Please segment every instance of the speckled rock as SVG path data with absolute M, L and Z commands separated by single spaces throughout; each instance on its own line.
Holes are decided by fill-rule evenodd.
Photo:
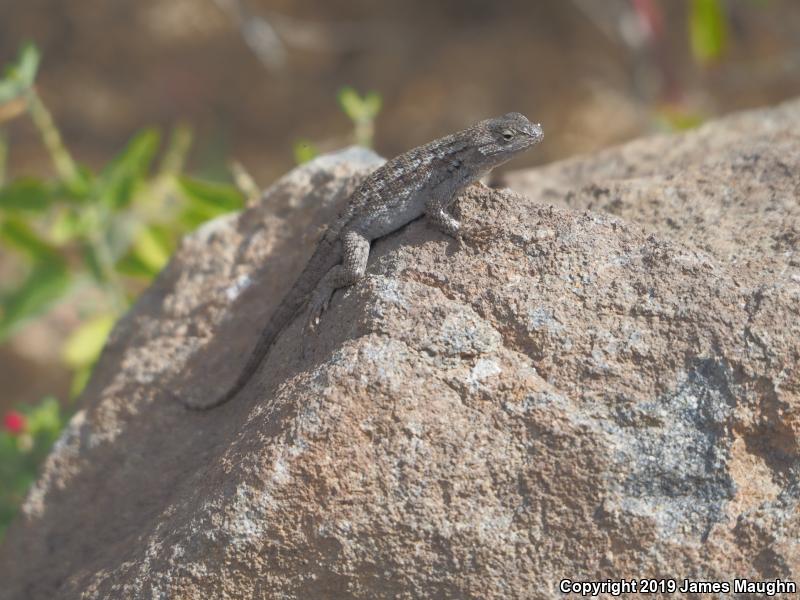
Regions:
M 558 582 L 646 577 L 800 579 L 798 454 L 800 437 L 800 278 L 797 273 L 796 201 L 799 178 L 796 106 L 791 106 L 728 119 L 670 141 L 640 141 L 616 153 L 640 168 L 638 180 L 604 170 L 599 156 L 526 175 L 528 195 L 474 186 L 457 204 L 463 223 L 488 233 L 461 247 L 419 221 L 375 244 L 365 280 L 336 296 L 305 356 L 298 321 L 284 332 L 252 384 L 233 402 L 206 413 L 187 412 L 173 400 L 174 394 L 217 394 L 231 383 L 269 313 L 310 252 L 314 232 L 378 158 L 364 154 L 329 157 L 292 172 L 268 191 L 261 204 L 238 217 L 214 222 L 188 239 L 159 279 L 115 330 L 77 414 L 57 446 L 0 553 L 0 598 L 559 598 Z M 594 197 L 593 187 L 613 189 L 632 224 L 618 216 L 552 206 Z M 740 230 L 701 237 L 695 223 L 715 212 Z M 761 135 L 758 160 L 747 160 L 747 139 L 730 132 L 739 119 Z M 777 240 L 745 239 L 747 218 Z M 556 184 L 558 169 L 595 174 Z M 649 144 L 671 149 L 669 160 L 653 161 Z M 661 231 L 656 222 L 669 218 L 681 225 L 674 236 Z M 765 201 L 773 209 L 763 223 L 757 217 Z M 701 158 L 691 135 L 708 145 Z
M 539 168 L 507 173 L 500 182 L 514 190 L 566 208 L 606 212 L 643 225 L 647 230 L 713 254 L 722 261 L 770 284 L 776 275 L 783 281 L 800 278 L 797 245 L 800 233 L 800 102 L 795 100 L 774 108 L 736 114 L 678 136 L 666 135 L 645 138 L 586 157 L 580 157 Z

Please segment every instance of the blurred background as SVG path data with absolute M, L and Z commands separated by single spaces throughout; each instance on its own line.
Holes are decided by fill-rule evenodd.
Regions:
M 97 0 L 0 0 L 0 231 L 0 536 L 68 417 L 78 408 L 79 396 L 112 325 L 165 264 L 179 237 L 210 218 L 241 208 L 263 188 L 298 163 L 353 143 L 370 145 L 387 157 L 485 117 L 515 110 L 543 123 L 547 142 L 509 167 L 516 169 L 595 150 L 644 134 L 689 128 L 727 112 L 774 103 L 800 94 L 800 1 L 791 0 L 414 0 L 371 2 L 364 0 Z

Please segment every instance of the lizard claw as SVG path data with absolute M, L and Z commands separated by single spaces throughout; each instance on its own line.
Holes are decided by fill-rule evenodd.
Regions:
M 311 310 L 302 332 L 302 341 L 301 345 L 302 349 L 302 356 L 304 360 L 310 358 L 312 345 L 310 342 L 312 337 L 316 334 L 316 329 L 319 322 L 319 316 L 314 314 Z
M 308 316 L 303 333 L 303 354 L 305 358 L 309 355 L 307 342 L 311 335 L 315 335 L 322 315 L 328 309 L 330 302 L 330 297 L 324 298 L 317 296 L 310 301 L 308 309 Z

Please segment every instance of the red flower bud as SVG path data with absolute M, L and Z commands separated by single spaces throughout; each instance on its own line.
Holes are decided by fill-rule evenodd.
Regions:
M 16 411 L 13 410 L 6 413 L 3 420 L 3 424 L 5 429 L 12 434 L 19 434 L 25 430 L 27 423 L 24 415 Z

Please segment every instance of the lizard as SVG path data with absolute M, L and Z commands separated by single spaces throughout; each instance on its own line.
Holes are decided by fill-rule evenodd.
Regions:
M 460 242 L 463 235 L 461 225 L 447 210 L 455 198 L 468 186 L 477 182 L 493 169 L 540 142 L 544 138 L 540 123 L 533 123 L 520 113 L 512 112 L 499 117 L 483 120 L 465 129 L 412 149 L 388 161 L 368 176 L 352 193 L 338 219 L 327 228 L 303 271 L 273 313 L 234 383 L 226 392 L 207 404 L 183 403 L 191 409 L 208 409 L 221 405 L 235 397 L 254 376 L 281 332 L 305 309 L 308 313 L 304 336 L 314 331 L 337 289 L 352 285 L 364 276 L 372 242 L 398 230 L 424 214 L 437 229 Z

